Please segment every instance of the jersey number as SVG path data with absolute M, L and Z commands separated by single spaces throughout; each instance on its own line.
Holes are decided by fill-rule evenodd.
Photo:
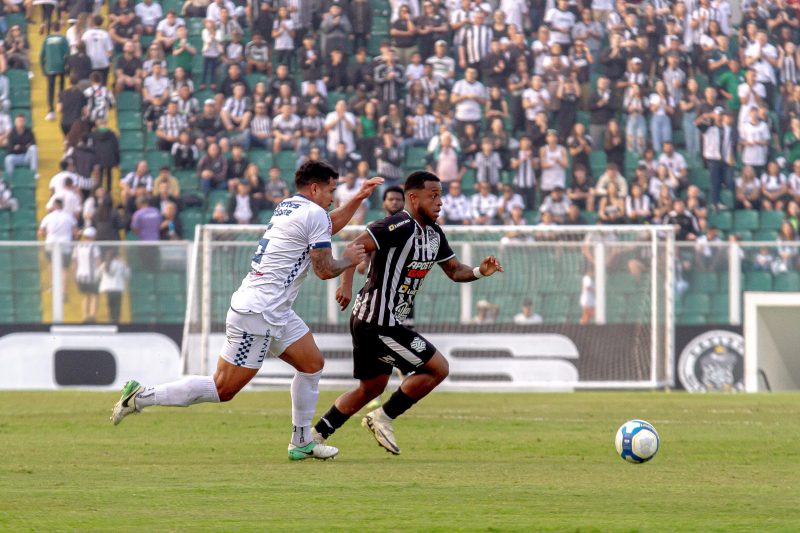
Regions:
M 259 240 L 257 248 L 255 254 L 252 259 L 252 262 L 256 263 L 260 263 L 262 259 L 266 252 L 267 247 L 270 239 L 263 238 Z

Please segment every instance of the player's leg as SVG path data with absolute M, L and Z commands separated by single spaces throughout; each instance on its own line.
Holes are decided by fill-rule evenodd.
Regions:
M 357 388 L 347 392 L 338 397 L 329 410 L 319 419 L 314 428 L 325 440 L 329 437 L 351 417 L 377 397 L 384 391 L 391 375 L 380 375 L 373 378 L 361 380 Z
M 176 381 L 152 387 L 144 387 L 134 380 L 129 381 L 123 389 L 121 397 L 113 409 L 111 420 L 117 425 L 124 417 L 153 405 L 183 407 L 199 403 L 229 401 L 255 376 L 269 349 L 271 340 L 268 329 L 260 315 L 247 315 L 236 313 L 230 310 L 226 319 L 226 340 L 214 376 L 188 376 Z
M 406 373 L 413 371 L 383 406 L 366 414 L 362 423 L 373 435 L 377 442 L 390 453 L 399 454 L 400 450 L 394 437 L 393 420 L 400 416 L 431 391 L 449 375 L 449 366 L 446 359 L 432 344 L 418 334 L 406 328 L 394 328 L 392 333 L 380 337 L 384 344 L 395 353 L 393 365 Z
M 290 460 L 299 460 L 310 458 L 326 459 L 334 457 L 338 452 L 337 448 L 325 445 L 324 439 L 313 434 L 311 425 L 316 408 L 319 392 L 318 386 L 324 363 L 324 359 L 308 327 L 296 314 L 292 313 L 283 330 L 280 339 L 276 339 L 271 351 L 297 370 L 290 388 L 292 403 L 292 420 L 293 428 L 288 451 Z

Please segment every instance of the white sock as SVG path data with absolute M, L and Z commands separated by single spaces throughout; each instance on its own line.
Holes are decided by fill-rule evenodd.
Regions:
M 153 405 L 186 407 L 193 404 L 210 402 L 215 403 L 220 402 L 213 376 L 188 376 L 180 380 L 148 388 L 136 395 L 135 403 L 138 409 Z
M 293 430 L 291 442 L 296 446 L 304 446 L 311 441 L 311 425 L 319 394 L 318 385 L 322 371 L 313 373 L 296 372 L 291 385 L 292 413 Z

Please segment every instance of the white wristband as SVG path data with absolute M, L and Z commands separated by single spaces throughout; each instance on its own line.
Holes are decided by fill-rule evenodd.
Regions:
M 485 277 L 480 271 L 480 267 L 478 266 L 477 266 L 473 268 L 473 275 L 478 279 Z

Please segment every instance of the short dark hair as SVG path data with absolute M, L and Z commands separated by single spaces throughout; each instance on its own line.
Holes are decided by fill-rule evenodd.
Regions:
M 399 193 L 401 196 L 405 194 L 404 193 L 402 186 L 394 185 L 386 188 L 383 193 L 382 200 L 385 201 L 390 193 Z
M 427 171 L 416 171 L 409 174 L 405 182 L 404 189 L 406 191 L 424 189 L 425 187 L 425 182 L 430 181 L 440 182 L 441 181 L 439 177 L 432 173 Z
M 327 183 L 332 179 L 339 179 L 339 173 L 327 162 L 320 160 L 315 161 L 309 160 L 301 165 L 295 173 L 295 184 L 298 189 L 305 187 L 314 183 Z

